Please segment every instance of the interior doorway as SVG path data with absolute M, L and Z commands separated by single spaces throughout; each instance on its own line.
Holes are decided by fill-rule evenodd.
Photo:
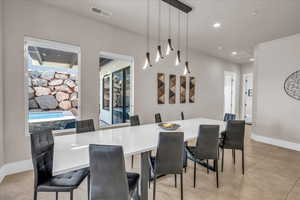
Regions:
M 236 82 L 237 76 L 237 74 L 233 72 L 225 72 L 224 75 L 224 113 L 227 113 L 236 114 L 236 86 L 237 80 Z
M 253 92 L 253 74 L 251 73 L 247 74 L 244 74 L 243 77 L 243 110 L 242 115 L 244 120 L 245 120 L 247 124 L 251 124 L 252 122 L 252 110 Z
M 133 111 L 133 99 L 132 82 L 133 84 L 132 76 L 133 59 L 130 57 L 108 53 L 100 53 L 99 64 L 100 88 L 100 107 L 99 122 L 101 127 L 116 125 L 120 124 L 129 123 L 129 117 Z

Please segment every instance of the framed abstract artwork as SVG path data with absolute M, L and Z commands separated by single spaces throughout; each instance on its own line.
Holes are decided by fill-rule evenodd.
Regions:
M 189 103 L 195 103 L 195 79 L 194 77 L 190 77 L 189 80 Z
M 180 76 L 180 103 L 186 103 L 186 76 Z
M 158 104 L 165 104 L 165 75 L 162 73 L 158 73 L 157 76 L 157 100 Z
M 176 75 L 171 74 L 169 77 L 169 104 L 175 104 L 176 102 Z

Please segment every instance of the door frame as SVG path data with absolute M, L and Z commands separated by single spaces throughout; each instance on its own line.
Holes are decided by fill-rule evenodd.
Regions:
M 224 79 L 223 84 L 224 82 L 223 88 L 223 92 L 225 88 L 225 81 L 226 81 L 225 79 L 226 75 L 230 75 L 234 77 L 235 81 L 235 83 L 233 87 L 231 88 L 234 88 L 234 93 L 231 98 L 232 101 L 233 99 L 234 105 L 233 109 L 231 107 L 231 111 L 232 109 L 233 111 L 234 112 L 232 113 L 237 115 L 237 102 L 238 104 L 237 95 L 238 95 L 237 90 L 237 84 L 238 74 L 236 72 L 228 71 L 224 71 L 224 75 L 223 77 Z M 225 115 L 225 93 L 224 91 L 223 102 L 223 112 Z
M 253 89 L 253 73 L 245 73 L 247 74 L 243 74 L 242 91 L 242 114 L 241 112 L 242 116 L 242 120 L 243 118 L 245 121 L 245 117 L 246 109 L 245 111 L 246 96 L 245 92 L 246 88 L 246 86 L 245 82 L 247 77 L 250 76 L 252 77 L 252 91 Z M 251 111 L 251 116 L 253 117 L 253 108 Z M 253 107 L 253 94 L 252 96 L 252 109 Z M 251 121 L 252 124 L 252 120 Z M 252 119 L 254 118 L 251 118 Z
M 128 114 L 133 115 L 134 113 L 134 70 L 134 64 L 135 66 L 134 57 L 132 56 L 124 55 L 108 52 L 102 51 L 98 53 L 98 58 L 105 58 L 117 60 L 122 60 L 130 62 L 130 66 L 129 64 L 130 70 L 130 113 Z M 112 124 L 105 127 L 105 128 L 123 126 L 129 123 L 122 123 L 120 124 Z M 99 112 L 97 116 L 98 118 L 98 122 L 100 122 L 100 106 L 101 102 L 100 96 L 99 94 L 98 108 L 98 112 Z M 97 85 L 99 86 L 98 90 L 100 93 L 100 78 L 98 78 L 98 82 L 99 81 Z M 111 99 L 111 104 L 110 102 L 111 112 L 112 110 L 112 97 Z M 99 128 L 101 128 L 99 124 L 100 123 L 97 123 Z M 111 86 L 111 91 L 112 89 L 112 84 Z M 112 78 L 111 81 L 112 83 Z

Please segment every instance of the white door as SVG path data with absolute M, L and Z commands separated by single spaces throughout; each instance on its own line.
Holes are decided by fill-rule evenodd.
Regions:
M 236 94 L 236 73 L 230 72 L 225 72 L 224 75 L 224 113 L 230 113 L 235 114 L 235 110 Z
M 247 74 L 244 74 L 243 77 L 243 117 L 247 124 L 248 123 L 252 123 L 252 106 L 253 88 L 253 74 L 251 73 Z

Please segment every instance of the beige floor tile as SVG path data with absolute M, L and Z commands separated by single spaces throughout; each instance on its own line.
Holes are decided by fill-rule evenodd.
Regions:
M 236 152 L 236 165 L 233 164 L 232 156 L 230 150 L 225 151 L 224 173 L 220 173 L 220 188 L 216 189 L 216 184 L 215 173 L 211 172 L 207 174 L 206 169 L 197 165 L 197 183 L 196 188 L 193 188 L 193 165 L 190 161 L 187 172 L 184 175 L 184 200 L 191 200 L 262 200 L 300 200 L 300 152 L 293 151 L 256 142 L 249 139 L 251 131 L 251 127 L 247 126 L 246 130 L 245 169 L 245 176 L 242 175 L 241 162 L 241 152 Z M 0 185 L 0 200 L 32 200 L 33 186 L 33 173 L 30 171 L 6 177 Z M 174 176 L 168 176 L 158 179 L 156 200 L 173 200 L 180 199 L 179 176 L 178 179 L 178 188 L 174 188 Z M 74 200 L 87 200 L 86 181 L 74 192 Z M 128 171 L 139 172 L 140 165 L 139 156 L 135 156 L 135 161 L 134 168 L 131 170 L 131 159 L 126 159 L 126 164 Z M 38 200 L 54 200 L 56 195 L 47 193 L 39 193 Z M 69 194 L 67 193 L 61 193 L 59 200 L 69 200 Z M 152 185 L 149 194 L 149 199 L 152 199 Z M 218 165 L 221 167 L 221 158 Z

